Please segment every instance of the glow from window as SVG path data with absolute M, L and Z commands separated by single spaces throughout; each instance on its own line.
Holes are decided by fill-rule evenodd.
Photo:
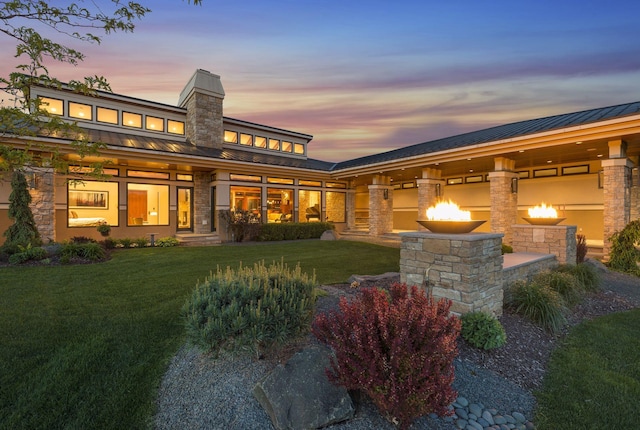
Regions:
M 87 120 L 92 120 L 92 106 L 73 102 L 69 102 L 69 117 Z
M 142 128 L 142 116 L 143 115 L 126 112 L 122 112 L 122 120 L 123 118 L 122 124 L 125 126 L 129 127 Z
M 302 144 L 295 143 L 294 146 L 294 153 L 299 154 L 304 154 L 304 145 Z
M 97 107 L 97 121 L 112 124 L 118 124 L 118 111 L 114 109 L 105 108 L 101 107 Z
M 280 141 L 276 139 L 269 139 L 269 149 L 274 150 L 279 150 L 280 148 Z
M 242 145 L 251 146 L 253 145 L 253 136 L 249 134 L 244 134 L 244 133 L 240 135 L 240 142 Z
M 150 130 L 163 132 L 164 130 L 164 119 L 156 117 L 150 116 L 146 116 L 146 129 Z
M 258 136 L 256 136 L 255 139 L 254 146 L 258 148 L 266 148 L 267 146 L 267 141 L 266 137 Z
M 292 152 L 293 147 L 292 142 L 286 141 L 282 141 L 282 151 L 285 152 Z
M 40 98 L 41 102 L 40 108 L 44 110 L 53 115 L 63 115 L 63 101 L 58 99 L 48 98 L 42 97 L 44 98 Z
M 224 142 L 231 143 L 238 143 L 238 133 L 234 131 L 225 130 L 224 133 Z
M 168 131 L 169 133 L 174 134 L 184 135 L 185 131 L 184 132 L 185 124 L 186 123 L 179 121 L 169 120 L 167 121 Z

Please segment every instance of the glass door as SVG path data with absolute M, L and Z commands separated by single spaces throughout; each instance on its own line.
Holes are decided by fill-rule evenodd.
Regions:
M 177 192 L 178 196 L 177 199 L 178 204 L 177 209 L 177 230 L 183 230 L 193 231 L 193 188 L 189 187 L 177 187 Z

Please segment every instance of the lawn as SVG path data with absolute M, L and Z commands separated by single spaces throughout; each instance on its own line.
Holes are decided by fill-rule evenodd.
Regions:
M 399 269 L 399 249 L 348 241 L 309 241 L 194 248 L 153 248 L 116 251 L 111 260 L 101 264 L 51 267 L 0 267 L 0 428 L 23 429 L 139 429 L 152 427 L 157 389 L 169 361 L 185 339 L 179 311 L 198 280 L 203 280 L 216 265 L 237 267 L 238 263 L 249 264 L 261 260 L 268 262 L 281 259 L 294 266 L 298 261 L 305 272 L 315 272 L 320 283 L 345 282 L 351 274 L 376 274 Z
M 609 315 L 582 324 L 574 329 L 568 336 L 564 344 L 553 353 L 541 393 L 537 393 L 538 405 L 535 421 L 538 429 L 626 429 L 637 428 L 640 421 L 640 324 L 640 308 L 627 312 Z

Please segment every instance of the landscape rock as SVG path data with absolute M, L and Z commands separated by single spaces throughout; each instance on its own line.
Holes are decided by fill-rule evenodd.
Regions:
M 349 283 L 358 282 L 358 283 L 371 282 L 373 283 L 384 280 L 388 280 L 391 278 L 395 278 L 399 276 L 399 272 L 387 272 L 380 275 L 351 275 L 347 282 Z
M 290 429 L 314 429 L 323 427 L 353 418 L 355 411 L 353 403 L 346 389 L 331 384 L 326 375 L 325 370 L 330 364 L 330 350 L 322 346 L 311 346 L 294 355 L 285 365 L 279 365 L 270 373 L 255 385 L 253 391 L 254 395 L 270 417 L 275 428 L 279 430 Z
M 592 266 L 599 272 L 603 273 L 608 271 L 608 270 L 607 266 L 602 263 L 601 261 L 591 258 L 587 258 L 584 262 L 584 264 L 588 264 Z
M 320 240 L 338 240 L 339 238 L 339 233 L 338 233 L 334 230 L 327 230 L 323 232 L 320 238 Z

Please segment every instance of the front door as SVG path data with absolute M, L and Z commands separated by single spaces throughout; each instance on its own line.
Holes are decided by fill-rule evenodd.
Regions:
M 177 230 L 188 231 L 193 231 L 193 188 L 187 187 L 177 187 L 177 200 L 178 204 L 177 209 Z

